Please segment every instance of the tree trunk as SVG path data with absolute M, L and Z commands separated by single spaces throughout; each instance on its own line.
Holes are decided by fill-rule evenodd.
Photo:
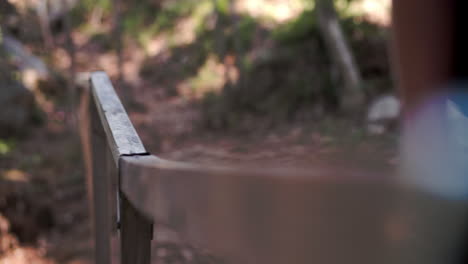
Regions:
M 112 0 L 112 36 L 112 40 L 115 45 L 115 55 L 117 59 L 117 83 L 118 91 L 120 91 L 125 103 L 132 105 L 137 104 L 136 100 L 132 92 L 131 86 L 126 82 L 124 67 L 124 47 L 124 40 L 123 35 L 122 22 L 125 16 L 124 7 L 125 1 L 119 0 Z
M 361 77 L 351 50 L 346 41 L 337 17 L 336 11 L 332 0 L 317 0 L 316 9 L 319 28 L 329 54 L 333 63 L 339 70 L 343 83 L 343 90 L 340 94 L 340 106 L 342 110 L 346 112 L 351 111 L 355 113 L 363 107 L 364 99 L 364 92 L 361 85 Z
M 22 75 L 24 85 L 32 91 L 37 88 L 37 84 L 39 80 L 46 80 L 51 76 L 49 68 L 46 65 L 40 58 L 30 53 L 24 45 L 16 39 L 9 35 L 3 34 L 2 37 L 2 43 L 0 43 L 5 52 L 8 53 L 11 58 L 16 64 L 19 70 Z
M 75 105 L 77 103 L 76 88 L 76 49 L 72 34 L 71 15 L 71 8 L 65 8 L 69 11 L 64 14 L 63 18 L 64 26 L 66 37 L 65 49 L 67 50 L 68 55 L 70 59 L 70 65 L 68 70 L 67 87 L 68 92 L 69 112 L 71 119 L 72 126 L 77 127 L 77 119 Z M 62 0 L 65 7 L 68 1 Z
M 113 6 L 112 10 L 113 14 L 112 13 L 113 19 L 113 39 L 115 42 L 116 53 L 117 59 L 118 75 L 118 79 L 119 83 L 123 83 L 124 81 L 123 64 L 123 58 L 122 35 L 122 14 L 121 16 L 122 2 L 119 0 L 113 0 Z
M 47 1 L 39 1 L 36 6 L 36 10 L 38 17 L 40 27 L 44 43 L 44 46 L 49 50 L 53 48 L 54 44 L 53 36 L 49 25 L 50 23 L 50 19 L 48 13 Z

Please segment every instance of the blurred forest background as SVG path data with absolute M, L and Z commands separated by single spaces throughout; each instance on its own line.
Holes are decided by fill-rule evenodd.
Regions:
M 84 175 L 79 137 L 80 99 L 88 84 L 88 72 L 102 69 L 109 74 L 136 128 L 148 150 L 165 158 L 206 163 L 283 164 L 287 166 L 370 166 L 391 171 L 398 162 L 396 147 L 398 107 L 390 64 L 388 41 L 390 36 L 390 0 L 145 0 L 134 1 L 113 0 L 0 0 L 0 263 L 91 263 L 92 251 Z M 182 243 L 175 233 L 167 230 L 157 236 L 153 255 L 155 263 L 221 263 L 207 253 Z

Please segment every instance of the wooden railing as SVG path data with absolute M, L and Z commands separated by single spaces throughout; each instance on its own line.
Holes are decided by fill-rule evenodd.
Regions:
M 435 217 L 460 212 L 458 205 L 412 190 L 408 191 L 382 175 L 373 175 L 335 168 L 307 170 L 262 168 L 240 168 L 210 167 L 163 160 L 148 153 L 141 142 L 107 76 L 104 72 L 94 72 L 90 78 L 90 96 L 88 112 L 91 136 L 84 139 L 90 147 L 91 175 L 89 182 L 92 200 L 95 236 L 96 264 L 108 264 L 118 257 L 123 264 L 150 264 L 153 223 L 166 225 L 180 233 L 186 241 L 226 258 L 228 263 L 285 264 L 300 264 L 319 263 L 323 264 L 348 263 L 370 264 L 379 263 L 433 263 L 440 254 L 440 243 L 434 240 L 440 233 L 440 224 L 457 224 Z

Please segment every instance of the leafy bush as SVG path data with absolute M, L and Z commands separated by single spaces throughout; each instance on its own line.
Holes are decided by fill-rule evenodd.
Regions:
M 314 10 L 306 10 L 300 14 L 297 18 L 292 21 L 285 24 L 281 25 L 273 31 L 273 37 L 278 41 L 286 45 L 290 43 L 299 42 L 303 41 L 309 38 L 315 38 L 319 37 L 318 33 L 319 34 L 315 17 Z

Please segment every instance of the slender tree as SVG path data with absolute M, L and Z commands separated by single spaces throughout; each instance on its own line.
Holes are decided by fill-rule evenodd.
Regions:
M 75 106 L 77 101 L 76 94 L 75 77 L 76 79 L 76 49 L 72 33 L 71 16 L 70 12 L 72 7 L 67 7 L 65 13 L 63 17 L 64 28 L 66 36 L 66 40 L 65 47 L 69 56 L 70 60 L 70 64 L 68 72 L 68 78 L 67 82 L 68 94 L 69 108 L 70 114 L 72 118 L 72 122 L 73 126 L 77 126 L 77 119 Z M 66 0 L 63 0 L 63 5 L 67 6 L 68 4 Z
M 361 77 L 353 55 L 342 31 L 334 5 L 332 0 L 316 0 L 316 12 L 319 28 L 332 62 L 339 70 L 343 83 L 343 89 L 340 94 L 340 105 L 342 110 L 346 112 L 350 112 L 354 113 L 362 108 L 365 99 L 363 90 Z
M 48 9 L 48 1 L 38 1 L 35 7 L 38 18 L 41 31 L 45 47 L 49 49 L 53 48 L 54 44 L 53 36 L 49 24 L 50 26 L 50 21 Z

